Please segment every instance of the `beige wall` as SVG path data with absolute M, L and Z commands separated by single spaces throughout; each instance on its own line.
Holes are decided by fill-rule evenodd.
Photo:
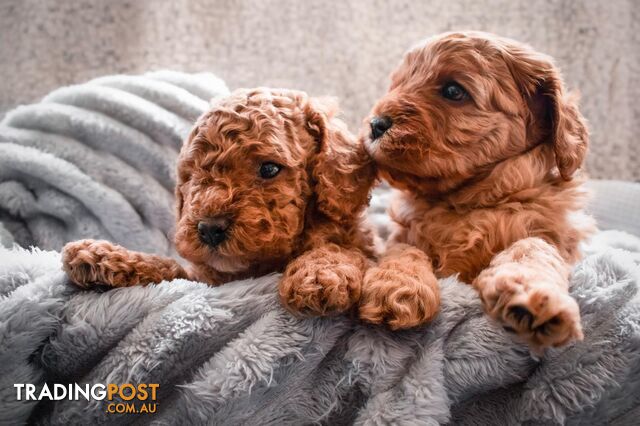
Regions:
M 555 57 L 562 68 L 570 87 L 580 89 L 584 114 L 590 119 L 593 136 L 588 166 L 591 176 L 640 180 L 640 80 L 640 2 L 635 0 L 584 1 L 492 0 L 434 1 L 403 0 L 341 1 L 225 1 L 221 0 L 163 1 L 128 1 L 0 0 L 0 114 L 18 104 L 35 101 L 57 86 L 80 82 L 96 76 L 112 73 L 139 73 L 150 69 L 167 68 L 189 71 L 211 70 L 226 80 L 231 88 L 256 85 L 281 86 L 303 89 L 313 94 L 331 94 L 339 96 L 349 124 L 356 127 L 377 97 L 385 91 L 388 73 L 396 64 L 407 47 L 428 35 L 452 29 L 477 29 L 495 32 L 524 41 Z

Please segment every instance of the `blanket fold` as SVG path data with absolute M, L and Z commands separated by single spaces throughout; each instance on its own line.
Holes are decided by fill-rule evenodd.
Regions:
M 26 247 L 33 245 L 45 249 L 59 249 L 67 241 L 83 238 L 108 239 L 133 249 L 164 254 L 173 254 L 171 240 L 174 221 L 173 204 L 173 190 L 175 183 L 175 161 L 180 148 L 196 118 L 205 111 L 211 98 L 227 94 L 228 90 L 223 82 L 211 74 L 187 74 L 160 70 L 140 76 L 112 76 L 100 78 L 84 84 L 57 89 L 39 103 L 20 107 L 8 113 L 0 124 L 0 222 L 2 226 L 2 241 L 14 242 Z
M 364 325 L 349 317 L 298 319 L 281 309 L 277 297 L 277 274 L 216 287 L 180 280 L 144 287 L 115 289 L 103 292 L 76 290 L 59 270 L 59 255 L 54 252 L 0 249 L 0 289 L 0 418 L 49 424 L 214 424 L 225 425 L 306 424 L 310 423 L 374 425 L 393 424 L 623 424 L 637 412 L 640 401 L 640 240 L 625 233 L 608 231 L 599 234 L 585 247 L 586 257 L 572 273 L 572 294 L 580 305 L 586 340 L 563 348 L 548 350 L 540 360 L 484 315 L 474 290 L 452 277 L 441 281 L 443 310 L 433 323 L 414 330 L 391 332 L 383 327 Z M 115 414 L 106 412 L 106 401 L 17 402 L 13 383 L 57 383 L 159 383 L 156 414 Z

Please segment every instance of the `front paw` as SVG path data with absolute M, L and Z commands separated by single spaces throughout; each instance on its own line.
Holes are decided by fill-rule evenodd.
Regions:
M 369 269 L 365 275 L 362 294 L 359 309 L 359 316 L 364 321 L 376 324 L 386 323 L 393 330 L 410 328 L 424 324 L 432 320 L 438 312 L 440 304 L 439 289 L 437 279 L 433 273 L 429 271 L 421 274 L 410 274 L 400 270 L 396 270 L 379 267 L 374 267 Z
M 287 309 L 295 314 L 304 315 L 326 315 L 342 313 L 348 310 L 359 300 L 363 276 L 364 264 L 364 258 L 350 256 L 338 250 L 324 249 L 317 249 L 310 253 L 300 256 L 289 264 L 279 285 L 279 291 L 281 302 Z
M 535 353 L 542 353 L 545 347 L 558 347 L 575 340 L 582 340 L 583 336 L 578 305 L 565 289 L 567 283 L 560 283 L 548 282 L 550 278 L 542 279 L 537 279 L 516 270 L 507 270 L 482 273 L 473 284 L 479 291 L 486 312 L 494 319 L 501 323 L 506 331 L 517 335 L 527 343 Z
M 126 281 L 126 265 L 118 260 L 121 256 L 117 253 L 123 249 L 106 241 L 86 240 L 81 240 L 66 244 L 62 250 L 62 259 L 63 269 L 73 283 L 83 288 L 88 288 L 94 285 L 107 285 L 118 286 Z

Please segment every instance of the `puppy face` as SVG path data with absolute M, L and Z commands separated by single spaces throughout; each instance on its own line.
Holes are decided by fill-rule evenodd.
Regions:
M 328 172 L 329 164 L 344 146 L 353 149 L 358 146 L 354 138 L 340 127 L 340 122 L 333 118 L 331 107 L 300 92 L 263 89 L 237 91 L 217 104 L 200 119 L 181 152 L 178 167 L 178 183 L 176 192 L 178 203 L 178 220 L 175 239 L 178 252 L 186 259 L 196 264 L 203 264 L 222 272 L 237 273 L 256 266 L 268 267 L 285 259 L 298 249 L 310 218 L 321 216 L 328 220 L 346 220 L 352 216 L 352 203 L 365 205 L 366 201 L 357 197 L 351 202 L 333 189 L 332 185 L 355 187 L 355 182 L 344 172 Z M 358 168 L 356 159 L 348 156 L 338 161 L 350 170 Z
M 360 135 L 366 148 L 380 168 L 380 174 L 395 186 L 429 194 L 441 194 L 454 189 L 466 181 L 489 170 L 502 161 L 524 152 L 541 143 L 553 144 L 559 173 L 568 180 L 582 162 L 587 147 L 587 132 L 582 118 L 570 99 L 565 96 L 559 73 L 548 58 L 519 43 L 484 33 L 470 32 L 445 34 L 428 40 L 407 53 L 398 69 L 392 73 L 389 92 L 375 105 Z

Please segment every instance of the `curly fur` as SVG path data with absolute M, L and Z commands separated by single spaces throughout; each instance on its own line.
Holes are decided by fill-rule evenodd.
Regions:
M 375 177 L 372 161 L 341 121 L 335 117 L 336 104 L 328 99 L 310 98 L 301 91 L 260 89 L 238 90 L 226 98 L 215 100 L 211 109 L 198 120 L 179 155 L 176 192 L 177 206 L 176 249 L 191 264 L 184 273 L 174 261 L 127 251 L 105 242 L 74 242 L 64 248 L 65 268 L 73 280 L 80 284 L 100 282 L 116 286 L 151 283 L 183 276 L 215 285 L 238 279 L 284 270 L 280 291 L 282 302 L 294 312 L 322 314 L 347 310 L 358 300 L 363 276 L 368 260 L 373 254 L 373 236 L 363 222 L 363 212 L 368 202 L 368 194 Z M 202 243 L 198 236 L 197 226 L 200 221 L 219 216 L 228 217 L 232 222 L 227 239 L 215 249 Z M 271 161 L 282 166 L 281 172 L 272 180 L 259 177 L 260 164 Z
M 440 301 L 440 294 L 437 280 L 433 273 L 433 268 L 426 254 L 417 248 L 401 244 L 394 244 L 380 261 L 378 265 L 367 270 L 364 280 L 367 284 L 360 301 L 360 317 L 369 322 L 377 324 L 387 323 L 391 329 L 403 329 L 413 327 L 429 321 L 434 318 L 439 309 Z
M 551 59 L 518 42 L 484 33 L 466 32 L 436 36 L 410 50 L 392 75 L 390 90 L 375 105 L 360 138 L 378 165 L 380 176 L 401 191 L 390 210 L 397 228 L 390 242 L 415 245 L 426 253 L 434 272 L 423 280 L 433 289 L 427 306 L 436 306 L 435 277 L 458 274 L 462 280 L 474 284 L 483 297 L 487 311 L 537 348 L 561 343 L 581 336 L 577 305 L 567 294 L 567 274 L 547 274 L 551 258 L 561 259 L 568 267 L 579 258 L 578 244 L 593 228 L 592 220 L 580 212 L 585 194 L 580 188 L 582 179 L 577 172 L 586 154 L 588 139 L 586 124 L 578 110 L 574 98 L 566 93 L 560 74 Z M 379 310 L 391 305 L 408 303 L 398 290 L 406 282 L 389 274 L 376 273 L 376 277 L 366 278 L 363 290 L 361 313 L 365 320 L 379 319 L 370 301 L 374 300 Z M 371 140 L 368 122 L 374 116 L 390 117 L 394 124 L 381 138 Z M 497 296 L 505 307 L 519 306 L 529 328 L 516 325 L 491 303 Z M 442 87 L 454 80 L 470 94 L 467 100 L 452 101 L 442 96 Z M 523 248 L 528 252 L 527 271 L 508 265 L 509 251 Z M 422 322 L 429 317 L 414 308 L 412 321 L 404 321 L 407 326 Z M 554 325 L 536 328 L 551 317 Z M 491 264 L 491 272 L 477 276 Z
M 72 281 L 82 287 L 88 287 L 94 283 L 107 283 L 112 286 L 119 287 L 138 285 L 152 282 L 156 283 L 164 280 L 180 278 L 187 278 L 187 273 L 174 259 L 131 251 L 107 241 L 81 240 L 66 245 L 62 254 L 63 268 Z

